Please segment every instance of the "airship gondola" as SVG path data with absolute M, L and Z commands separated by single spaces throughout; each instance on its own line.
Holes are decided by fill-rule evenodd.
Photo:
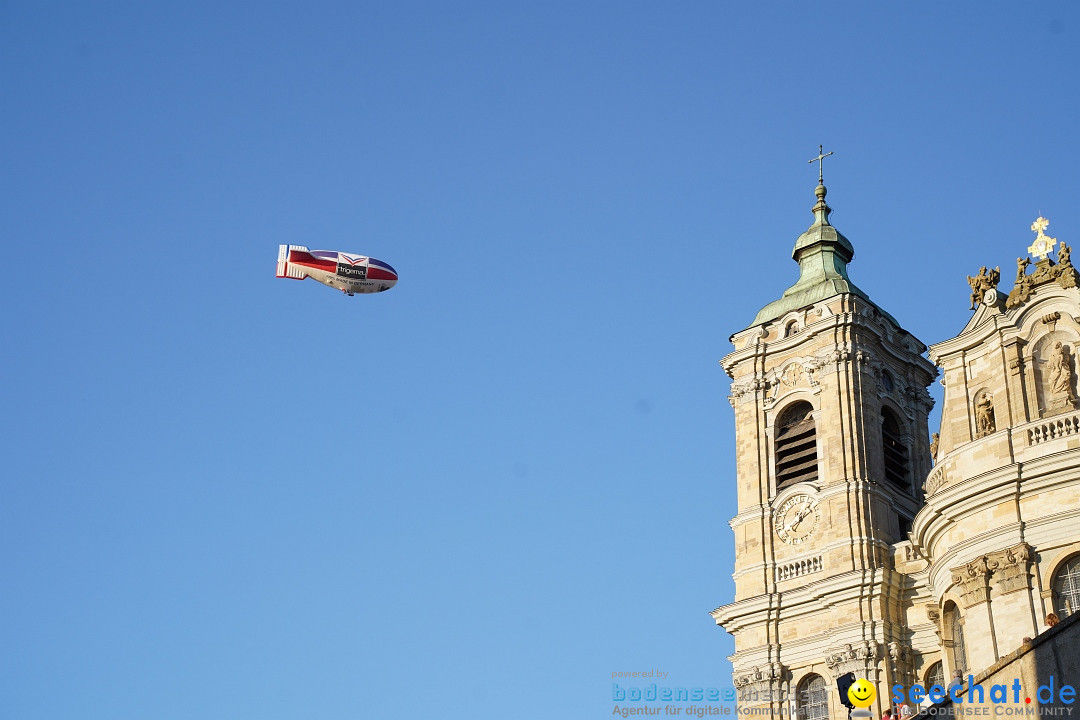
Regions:
M 388 290 L 396 284 L 398 276 L 393 267 L 386 263 L 371 257 L 346 252 L 323 250 L 309 250 L 306 246 L 280 245 L 276 277 L 281 278 L 301 279 L 311 278 L 327 286 L 341 291 L 350 296 L 359 293 L 374 293 Z

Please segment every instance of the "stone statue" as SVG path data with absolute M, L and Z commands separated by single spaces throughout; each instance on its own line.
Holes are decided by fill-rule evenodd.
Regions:
M 1032 277 L 1026 274 L 1027 267 L 1031 264 L 1031 260 L 1027 257 L 1017 258 L 1017 274 L 1014 286 L 1006 301 L 1006 307 L 1010 308 L 1018 306 L 1024 303 L 1031 297 L 1032 291 Z
M 1026 257 L 1017 259 L 1017 276 L 1015 282 L 1018 284 L 1023 283 L 1026 275 L 1026 269 L 1031 264 L 1031 260 Z
M 1000 280 L 1000 266 L 989 272 L 987 267 L 983 266 L 975 277 L 968 276 L 968 282 L 972 289 L 970 310 L 974 310 L 977 304 L 982 302 L 985 293 L 989 290 L 995 290 Z
M 1059 265 L 1054 269 L 1057 271 L 1056 279 L 1063 288 L 1070 288 L 1077 287 L 1078 276 L 1076 271 L 1071 262 L 1071 248 L 1063 242 L 1059 245 L 1058 254 Z
M 986 274 L 987 269 L 984 265 L 976 276 L 966 276 L 972 291 L 970 298 L 970 309 L 974 310 L 980 298 L 982 293 L 980 289 L 981 280 Z
M 983 391 L 977 398 L 975 405 L 976 437 L 982 437 L 995 432 L 995 424 L 993 402 L 992 396 L 987 392 Z
M 1047 363 L 1049 391 L 1052 395 L 1064 396 L 1066 400 L 1073 400 L 1072 383 L 1073 373 L 1071 359 L 1067 350 L 1060 341 L 1055 342 Z
M 932 458 L 932 462 L 936 463 L 939 445 L 939 433 L 933 433 L 931 438 L 930 449 L 930 453 Z
M 1050 222 L 1044 217 L 1039 217 L 1031 226 L 1032 231 L 1037 232 L 1037 237 L 1028 250 L 1037 260 L 1035 271 L 1030 275 L 1026 274 L 1027 266 L 1031 264 L 1031 260 L 1027 258 L 1018 258 L 1016 284 L 1006 299 L 1005 306 L 1010 309 L 1020 306 L 1031 298 L 1035 289 L 1042 285 L 1055 282 L 1065 289 L 1080 287 L 1080 274 L 1071 262 L 1071 248 L 1063 242 L 1058 246 L 1057 254 L 1058 258 L 1057 264 L 1050 260 L 1048 256 L 1057 242 L 1056 238 L 1046 236 L 1043 232 Z M 969 283 L 977 281 L 977 278 L 969 278 Z

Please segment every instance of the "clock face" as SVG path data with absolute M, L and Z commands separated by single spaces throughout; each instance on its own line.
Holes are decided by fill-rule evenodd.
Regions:
M 793 545 L 799 544 L 810 538 L 820 519 L 820 510 L 818 505 L 811 497 L 804 494 L 799 494 L 791 497 L 787 500 L 776 510 L 774 523 L 777 534 L 783 542 Z

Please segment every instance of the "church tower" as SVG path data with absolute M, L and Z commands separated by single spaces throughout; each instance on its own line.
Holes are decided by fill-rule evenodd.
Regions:
M 792 256 L 799 266 L 799 280 L 757 314 L 750 326 L 731 336 L 735 349 L 720 362 L 732 381 L 729 400 L 736 414 L 737 514 L 729 522 L 735 533 L 735 599 L 711 612 L 716 622 L 735 637 L 734 682 L 742 706 L 768 706 L 797 718 L 845 720 L 848 711 L 838 702 L 835 679 L 850 671 L 878 686 L 877 716 L 887 707 L 879 689 L 912 681 L 911 637 L 905 627 L 905 578 L 895 569 L 914 519 L 923 502 L 923 482 L 931 468 L 927 416 L 933 402 L 926 390 L 938 372 L 922 355 L 927 349 L 853 283 L 846 268 L 855 255 L 853 245 L 831 224 L 825 189 L 819 174 L 813 225 L 796 240 Z

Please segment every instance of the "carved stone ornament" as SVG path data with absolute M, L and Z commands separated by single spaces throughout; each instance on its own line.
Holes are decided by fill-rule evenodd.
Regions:
M 925 607 L 928 620 L 934 625 L 934 629 L 940 643 L 942 636 L 941 618 L 942 618 L 940 609 L 937 604 L 927 604 Z
M 1031 262 L 1030 258 L 1026 257 L 1017 258 L 1017 275 L 1014 284 L 1018 285 L 1024 283 L 1027 279 L 1027 269 Z
M 1073 389 L 1073 382 L 1074 376 L 1072 356 L 1068 349 L 1059 341 L 1055 341 L 1051 350 L 1045 366 L 1045 404 L 1047 413 L 1052 414 L 1067 409 L 1073 409 L 1076 405 L 1076 399 Z
M 948 481 L 944 466 L 939 465 L 934 468 L 927 478 L 924 484 L 924 493 L 928 496 L 933 494 L 946 485 Z
M 992 579 L 996 593 L 1005 594 L 1020 590 L 1027 590 L 1030 586 L 1029 568 L 1034 559 L 1034 555 L 1031 547 L 1025 543 L 1018 544 L 1020 545 L 990 554 L 989 562 L 993 570 Z
M 734 406 L 737 401 L 749 393 L 767 390 L 768 383 L 763 376 L 755 376 L 732 384 L 729 399 L 730 403 Z
M 778 691 L 786 673 L 786 668 L 780 662 L 774 662 L 769 664 L 753 667 L 746 671 L 736 671 L 733 675 L 733 684 L 741 697 L 747 694 L 757 694 L 774 693 Z
M 888 654 L 891 673 L 893 678 L 907 685 L 911 685 L 914 679 L 913 664 L 913 653 L 912 648 L 908 645 L 893 641 L 888 644 Z
M 988 601 L 989 597 L 989 578 L 991 571 L 987 556 L 984 555 L 966 565 L 951 569 L 953 582 L 958 586 L 961 596 L 961 601 L 965 608 L 969 608 L 977 604 Z
M 1063 242 L 1060 245 L 1058 253 L 1060 273 L 1056 279 L 1063 288 L 1077 287 L 1077 273 L 1071 262 L 1071 248 Z
M 988 600 L 991 582 L 996 596 L 1030 588 L 1030 567 L 1034 560 L 1034 552 L 1027 543 L 1021 543 L 1012 547 L 989 553 L 964 566 L 952 569 L 953 581 L 960 589 L 962 602 L 966 608 Z
M 1041 285 L 1054 282 L 1064 288 L 1078 287 L 1078 274 L 1071 261 L 1071 248 L 1063 242 L 1058 246 L 1058 262 L 1056 266 L 1048 257 L 1057 239 L 1046 236 L 1043 232 L 1050 222 L 1041 216 L 1031 225 L 1031 230 L 1038 233 L 1035 242 L 1027 250 L 1038 259 L 1035 272 L 1029 275 L 1026 271 L 1032 260 L 1026 258 L 1017 258 L 1017 275 L 1013 290 L 1009 294 L 1005 304 L 1007 308 L 1017 307 L 1030 299 L 1035 288 Z
M 869 641 L 859 643 L 846 643 L 842 649 L 827 655 L 826 663 L 835 678 L 852 671 L 858 677 L 867 678 L 879 658 L 879 650 L 877 644 Z
M 937 458 L 940 439 L 939 433 L 933 433 L 931 438 L 930 447 L 930 452 L 932 464 L 936 464 Z
M 773 404 L 780 399 L 786 391 L 802 385 L 812 389 L 818 387 L 819 383 L 815 375 L 820 365 L 813 360 L 807 361 L 792 361 L 782 367 L 769 372 L 765 376 L 768 393 L 765 399 L 765 406 Z
M 968 282 L 972 289 L 970 310 L 974 310 L 979 303 L 991 306 L 995 304 L 997 299 L 996 288 L 1000 281 L 1000 266 L 990 271 L 984 265 L 976 276 L 968 276 Z
M 996 431 L 996 427 L 993 402 L 993 397 L 988 392 L 984 391 L 977 396 L 974 409 L 976 430 L 975 437 L 980 438 L 990 434 Z

